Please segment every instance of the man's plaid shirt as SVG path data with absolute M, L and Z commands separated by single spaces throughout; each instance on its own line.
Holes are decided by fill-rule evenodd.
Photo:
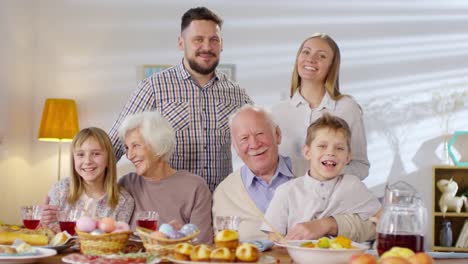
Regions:
M 109 133 L 117 160 L 125 153 L 125 147 L 118 137 L 118 128 L 126 116 L 143 111 L 158 111 L 166 118 L 176 131 L 176 146 L 170 162 L 171 166 L 178 170 L 184 169 L 201 176 L 205 179 L 211 191 L 228 175 L 232 172 L 231 141 L 228 124 L 228 116 L 244 104 L 252 104 L 251 100 L 244 90 L 227 78 L 223 73 L 216 71 L 215 76 L 205 87 L 201 87 L 193 80 L 181 61 L 178 65 L 155 74 L 141 81 L 138 87 L 125 106 Z

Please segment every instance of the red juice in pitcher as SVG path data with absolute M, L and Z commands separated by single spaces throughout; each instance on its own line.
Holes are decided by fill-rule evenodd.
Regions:
M 24 226 L 28 229 L 36 229 L 38 226 L 40 222 L 40 220 L 30 219 L 24 219 L 23 222 Z
M 380 257 L 384 252 L 385 252 L 396 246 L 399 247 L 409 248 L 416 253 L 419 252 L 424 252 L 424 236 L 411 234 L 388 234 L 378 233 L 377 242 L 377 250 Z

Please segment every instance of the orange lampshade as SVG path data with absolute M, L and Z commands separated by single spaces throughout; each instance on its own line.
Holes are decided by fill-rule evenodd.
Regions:
M 52 98 L 46 100 L 43 110 L 41 123 L 38 138 L 42 141 L 71 141 L 78 132 L 79 130 L 79 125 L 75 101 L 70 99 L 62 99 Z

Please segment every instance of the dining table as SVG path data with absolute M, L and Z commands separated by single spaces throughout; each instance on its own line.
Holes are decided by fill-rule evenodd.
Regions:
M 268 255 L 273 257 L 277 260 L 276 263 L 287 264 L 292 264 L 294 263 L 285 248 L 275 246 L 270 250 L 262 253 L 265 255 Z M 54 256 L 47 257 L 47 258 L 40 259 L 35 263 L 42 264 L 58 264 L 63 263 L 62 258 L 67 255 L 72 253 L 76 253 L 76 251 L 66 251 L 58 254 Z M 463 259 L 435 259 L 434 262 L 436 264 L 464 264 L 468 263 L 468 258 Z M 164 262 L 167 263 L 172 263 L 170 262 Z M 313 260 L 310 262 L 313 263 Z

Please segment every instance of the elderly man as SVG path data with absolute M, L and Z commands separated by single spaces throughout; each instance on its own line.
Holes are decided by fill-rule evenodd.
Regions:
M 240 216 L 243 220 L 240 224 L 239 232 L 242 240 L 266 238 L 265 234 L 259 230 L 262 218 L 272 198 L 276 188 L 293 177 L 291 162 L 289 158 L 278 156 L 278 146 L 281 141 L 281 133 L 279 128 L 265 110 L 255 106 L 245 105 L 230 117 L 229 124 L 233 145 L 237 153 L 245 164 L 238 170 L 229 175 L 217 188 L 214 193 L 213 217 L 233 215 Z
M 264 218 L 264 214 L 274 194 L 276 188 L 294 177 L 296 170 L 291 163 L 291 159 L 278 155 L 278 146 L 281 141 L 281 131 L 267 111 L 259 107 L 245 104 L 230 117 L 229 123 L 233 146 L 245 165 L 228 176 L 216 189 L 213 196 L 213 212 L 214 225 L 217 216 L 238 216 L 242 218 L 239 228 L 240 240 L 266 239 L 267 235 L 260 231 L 260 226 Z M 320 223 L 328 235 L 344 235 L 356 241 L 364 241 L 375 238 L 375 225 L 370 221 L 361 221 L 359 215 L 341 215 L 325 218 Z M 311 239 L 318 224 L 311 225 L 305 222 L 301 227 L 303 235 L 302 239 Z

